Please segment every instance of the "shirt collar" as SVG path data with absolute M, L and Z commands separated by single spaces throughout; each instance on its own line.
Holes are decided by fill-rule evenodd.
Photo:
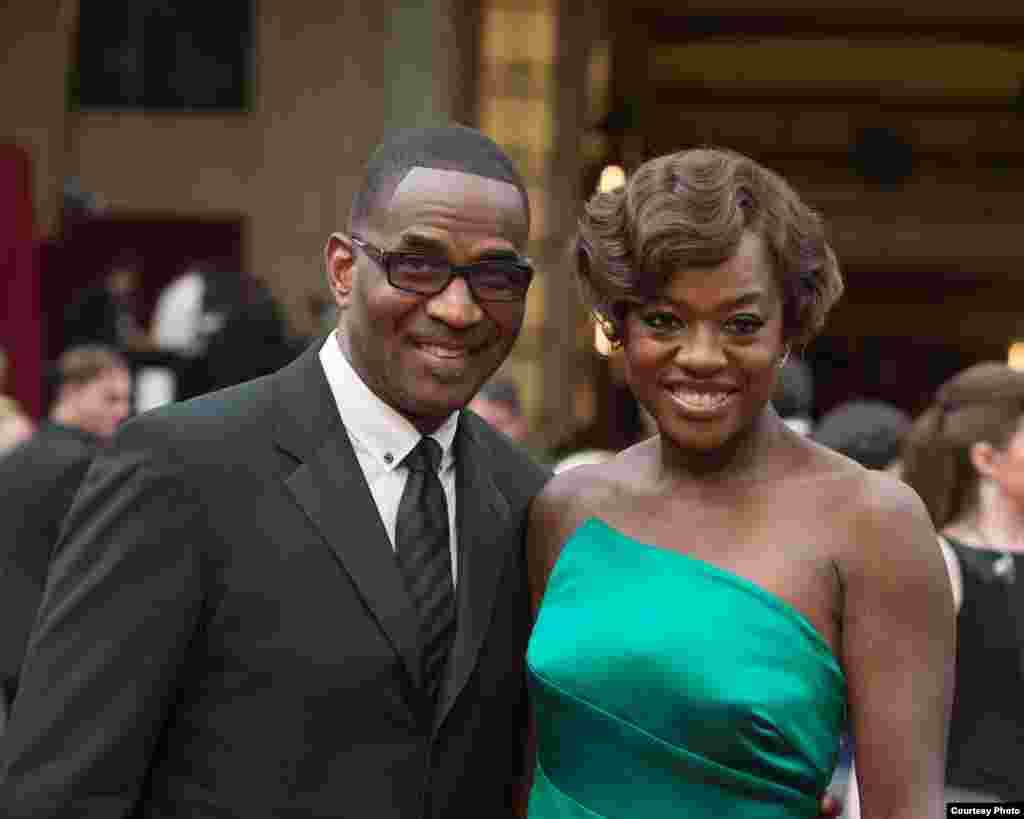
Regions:
M 421 434 L 410 421 L 381 399 L 364 382 L 342 352 L 336 331 L 331 331 L 319 353 L 321 363 L 344 424 L 350 436 L 378 462 L 381 468 L 387 471 L 396 468 L 420 440 Z M 460 413 L 456 410 L 431 435 L 442 447 L 441 471 L 447 469 L 454 461 L 453 445 Z

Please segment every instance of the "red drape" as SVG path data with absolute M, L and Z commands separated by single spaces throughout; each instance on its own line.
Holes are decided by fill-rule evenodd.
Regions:
M 38 419 L 42 410 L 42 335 L 37 250 L 33 216 L 30 161 L 27 153 L 17 146 L 0 144 L 0 343 L 8 354 L 7 392 L 20 402 L 27 413 Z

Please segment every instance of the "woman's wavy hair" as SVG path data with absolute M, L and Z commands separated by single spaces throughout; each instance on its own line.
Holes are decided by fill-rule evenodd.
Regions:
M 574 246 L 576 275 L 585 299 L 612 343 L 622 342 L 624 316 L 631 305 L 645 303 L 656 297 L 674 272 L 688 268 L 719 265 L 735 255 L 745 232 L 760 235 L 783 294 L 783 326 L 785 341 L 803 346 L 820 331 L 826 316 L 844 290 L 836 255 L 827 241 L 823 222 L 781 177 L 747 157 L 724 149 L 700 148 L 655 158 L 641 165 L 621 189 L 595 194 L 586 205 Z
M 902 478 L 921 495 L 937 530 L 959 519 L 976 505 L 979 476 L 970 458 L 970 450 L 975 443 L 986 442 L 998 449 L 1004 449 L 1017 430 L 1024 414 L 1024 374 L 998 362 L 984 362 L 962 371 L 939 387 L 931 406 L 916 419 L 903 445 L 902 458 Z

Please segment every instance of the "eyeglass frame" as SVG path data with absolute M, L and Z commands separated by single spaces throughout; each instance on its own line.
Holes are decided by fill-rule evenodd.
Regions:
M 350 237 L 354 244 L 374 260 L 384 272 L 390 286 L 403 292 L 424 297 L 432 297 L 444 292 L 456 277 L 462 276 L 475 300 L 491 303 L 515 303 L 525 301 L 536 270 L 531 259 L 517 254 L 515 258 L 509 257 L 509 261 L 528 271 L 529 279 L 521 296 L 505 299 L 483 298 L 477 292 L 473 283 L 473 273 L 482 264 L 500 260 L 487 260 L 466 265 L 457 265 L 445 260 L 450 272 L 447 278 L 439 289 L 427 292 L 412 289 L 398 285 L 392 280 L 392 273 L 388 262 L 390 258 L 405 256 L 424 258 L 424 254 L 418 253 L 385 250 L 352 233 Z

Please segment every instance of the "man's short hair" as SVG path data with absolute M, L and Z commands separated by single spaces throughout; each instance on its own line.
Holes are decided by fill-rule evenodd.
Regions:
M 364 169 L 363 181 L 353 198 L 349 221 L 349 230 L 359 230 L 366 226 L 375 208 L 388 201 L 396 188 L 411 169 L 418 167 L 464 172 L 512 184 L 520 191 L 529 225 L 529 203 L 523 179 L 510 157 L 493 140 L 476 130 L 460 125 L 448 126 L 401 130 L 388 137 L 375 151 Z
M 90 382 L 108 370 L 119 369 L 129 370 L 129 365 L 126 359 L 114 349 L 100 345 L 84 345 L 70 348 L 59 357 L 55 369 L 55 379 L 57 388 L 66 385 L 81 385 Z

